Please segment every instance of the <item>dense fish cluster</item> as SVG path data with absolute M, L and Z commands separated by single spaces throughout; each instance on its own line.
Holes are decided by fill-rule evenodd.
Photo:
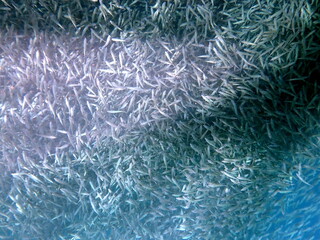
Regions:
M 318 78 L 320 74 L 320 2 L 316 0 L 233 0 L 229 1 L 215 0 L 110 0 L 17 1 L 0 0 L 0 240 L 66 240 L 87 239 L 136 240 L 227 239 L 234 240 L 319 239 L 320 231 L 320 165 L 320 87 Z

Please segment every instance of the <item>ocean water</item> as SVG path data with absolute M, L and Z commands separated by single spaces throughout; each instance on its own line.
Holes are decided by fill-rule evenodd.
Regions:
M 307 183 L 301 182 L 300 178 L 294 178 L 291 185 L 288 190 L 291 192 L 287 193 L 281 194 L 275 198 L 282 202 L 280 205 L 273 205 L 272 207 L 275 211 L 272 216 L 273 222 L 270 227 L 266 236 L 261 239 L 316 239 L 320 236 L 319 221 L 320 221 L 318 195 L 320 189 L 317 166 L 312 169 L 305 169 L 303 172 Z M 311 164 L 317 163 L 318 159 L 312 159 Z
M 100 1 L 85 0 L 53 1 L 0 1 L 0 240 L 74 240 L 78 239 L 143 240 L 221 240 L 255 240 L 320 239 L 320 193 L 319 164 L 320 90 L 318 78 L 320 66 L 319 1 L 286 0 L 204 1 L 200 0 Z

